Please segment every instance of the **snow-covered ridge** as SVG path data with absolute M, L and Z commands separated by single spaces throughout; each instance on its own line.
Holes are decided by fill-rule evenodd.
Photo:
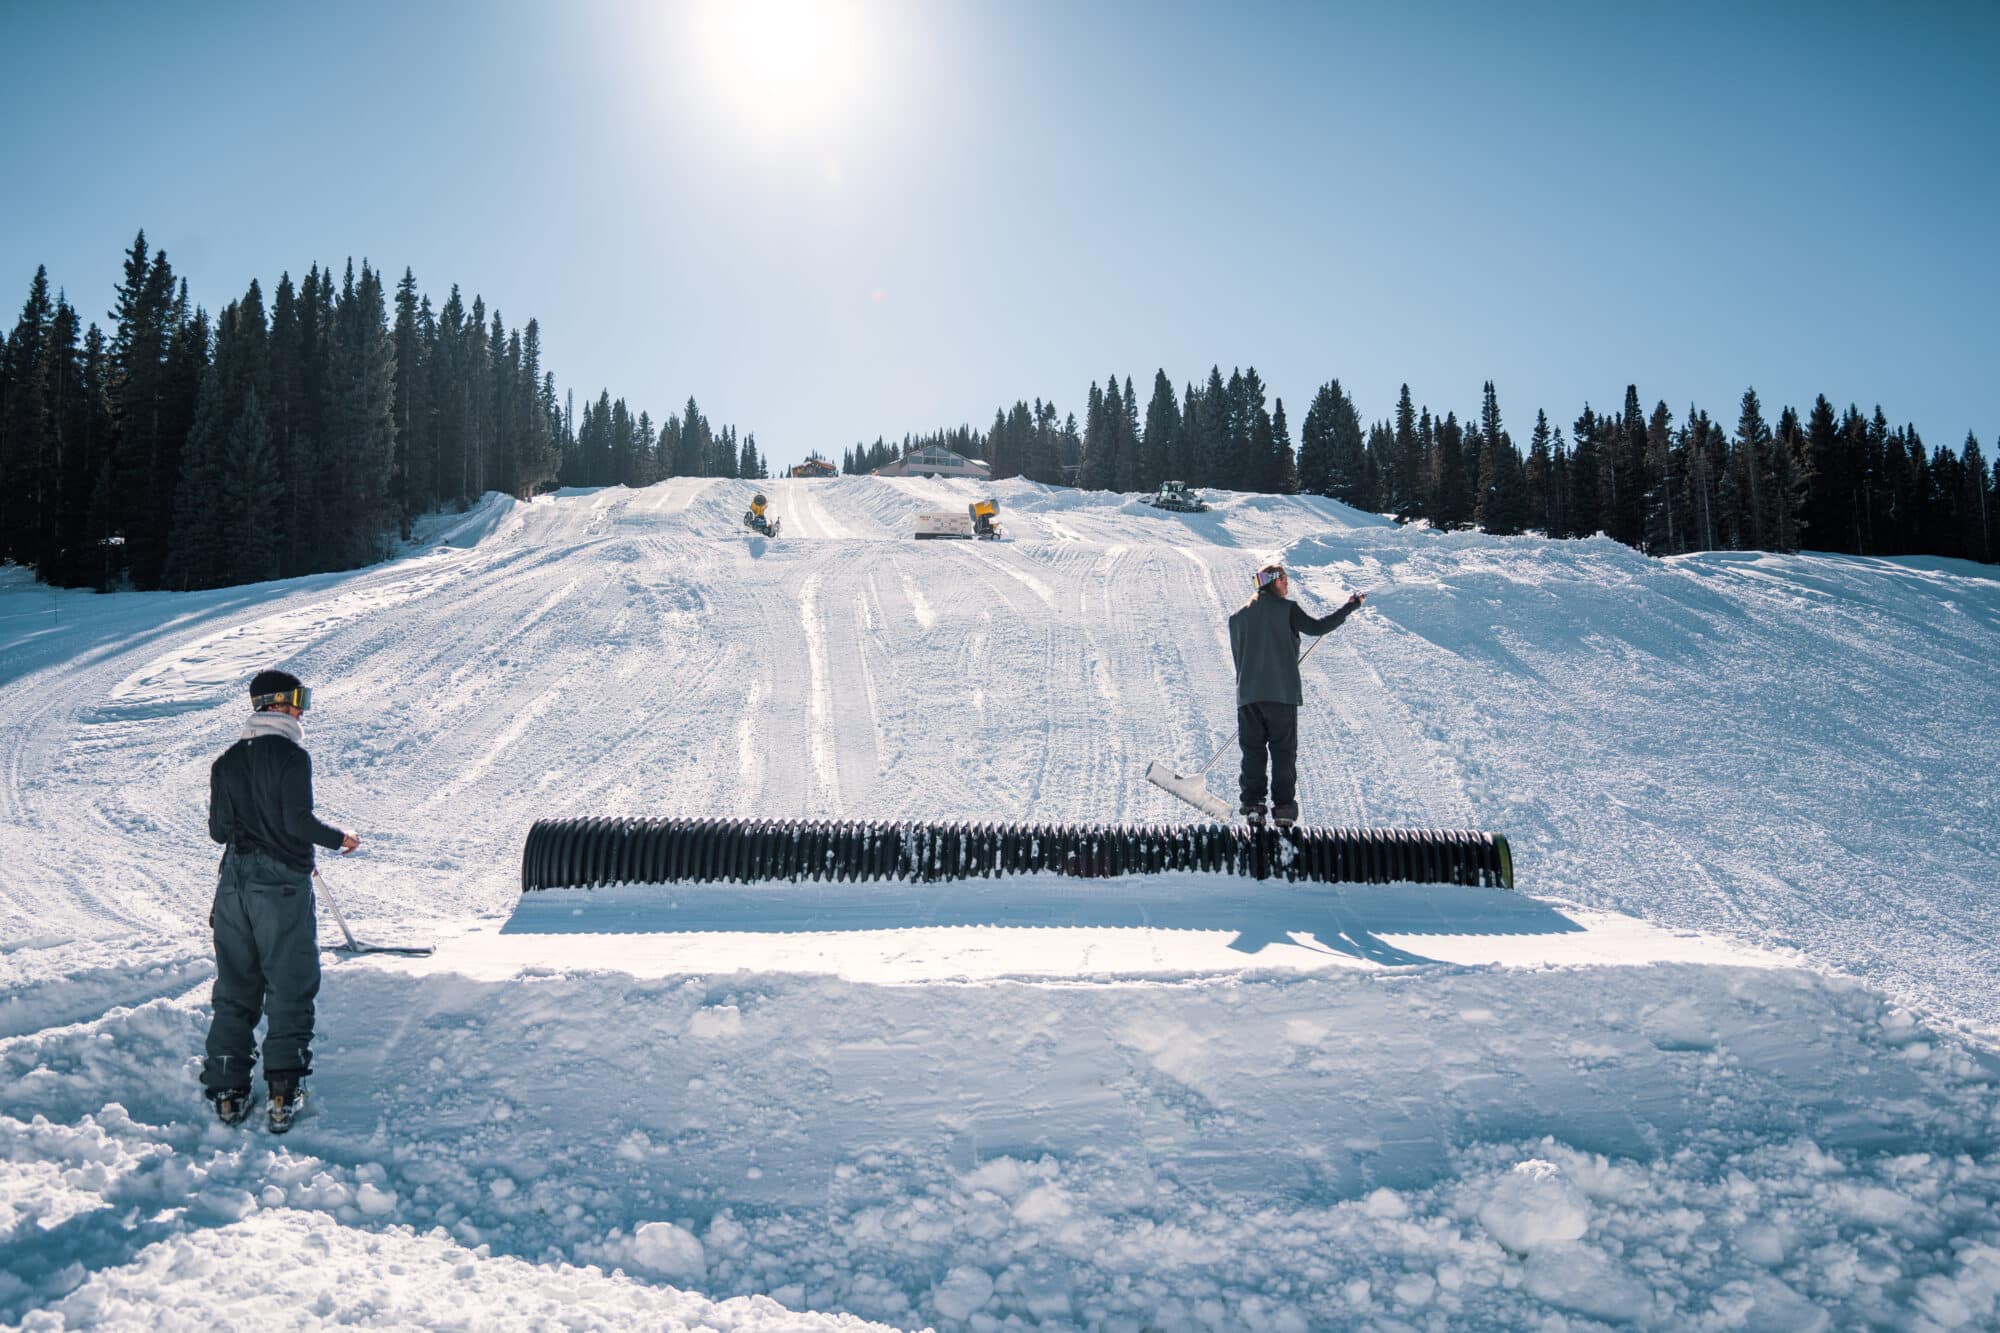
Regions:
M 324 1317 L 441 1322 L 456 1271 L 479 1323 L 556 1316 L 754 1328 L 793 1316 L 674 1295 L 669 1286 L 911 1325 L 1318 1328 L 1384 1321 L 1513 1327 L 1549 1316 L 1725 1328 L 1991 1320 L 2000 1279 L 1993 1168 L 2000 782 L 2000 583 L 1970 564 L 1717 554 L 1657 563 L 1619 546 L 1409 531 L 1318 498 L 1215 495 L 1210 514 L 1166 515 L 1127 497 L 1008 484 L 842 478 L 758 483 L 698 479 L 485 504 L 426 526 L 407 557 L 363 572 L 197 594 L 80 595 L 0 582 L 0 1254 L 0 1317 L 112 1323 L 191 1316 L 259 1290 L 184 1281 L 241 1250 Z M 1224 619 L 1273 555 L 1319 607 L 1365 588 L 1370 607 L 1309 660 L 1300 767 L 1312 820 L 1490 827 L 1513 839 L 1523 892 L 1501 906 L 1434 889 L 1287 891 L 1196 881 L 550 895 L 516 912 L 520 838 L 539 814 L 1182 819 L 1140 776 L 1153 757 L 1199 766 L 1234 724 Z M 368 840 L 329 871 L 361 933 L 438 938 L 435 960 L 331 967 L 322 1000 L 321 1111 L 278 1150 L 206 1125 L 186 1068 L 205 1021 L 206 765 L 237 727 L 243 674 L 278 658 L 311 682 L 320 811 Z M 912 543 L 913 515 L 996 493 L 1010 542 Z M 402 1291 L 276 1270 L 308 1251 L 347 1276 L 406 1264 Z M 785 522 L 779 541 L 748 538 L 739 517 L 756 488 Z

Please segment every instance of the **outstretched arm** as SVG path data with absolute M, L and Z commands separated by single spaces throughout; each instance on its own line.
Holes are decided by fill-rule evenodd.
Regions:
M 319 820 L 313 812 L 310 759 L 302 750 L 299 759 L 288 767 L 283 776 L 280 796 L 285 830 L 292 836 L 328 849 L 349 850 L 350 835 Z
M 1296 632 L 1314 636 L 1326 634 L 1339 627 L 1365 601 L 1365 594 L 1355 593 L 1338 609 L 1326 616 L 1313 617 L 1294 601 L 1292 605 L 1290 621 L 1292 629 Z

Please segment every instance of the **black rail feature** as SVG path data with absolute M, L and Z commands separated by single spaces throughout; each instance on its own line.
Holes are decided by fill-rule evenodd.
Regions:
M 1090 877 L 1197 870 L 1290 881 L 1365 883 L 1416 882 L 1513 889 L 1514 877 L 1509 843 L 1499 834 L 1452 830 L 1295 827 L 1257 831 L 1225 824 L 1162 825 L 1016 824 L 715 819 L 583 818 L 538 820 L 529 832 L 521 863 L 523 891 L 632 883 L 893 880 L 933 882 L 1029 873 Z

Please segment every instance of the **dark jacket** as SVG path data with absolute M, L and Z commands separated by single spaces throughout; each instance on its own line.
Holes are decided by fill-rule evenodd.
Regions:
M 1288 598 L 1279 596 L 1272 587 L 1265 587 L 1250 602 L 1229 617 L 1229 635 L 1237 676 L 1238 705 L 1269 702 L 1299 706 L 1303 699 L 1298 663 L 1301 634 L 1322 635 L 1340 626 L 1353 610 L 1353 604 L 1344 605 L 1327 616 L 1314 617 Z
M 210 838 L 242 852 L 259 852 L 304 874 L 313 870 L 315 845 L 336 851 L 342 844 L 343 832 L 324 823 L 314 816 L 310 757 L 303 748 L 284 736 L 264 735 L 238 740 L 211 765 Z

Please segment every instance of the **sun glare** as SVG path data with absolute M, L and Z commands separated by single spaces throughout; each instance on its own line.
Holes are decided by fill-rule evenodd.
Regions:
M 856 99 L 860 84 L 864 6 L 851 0 L 710 0 L 699 9 L 700 46 L 713 91 L 745 121 L 767 132 L 789 131 L 842 118 Z

